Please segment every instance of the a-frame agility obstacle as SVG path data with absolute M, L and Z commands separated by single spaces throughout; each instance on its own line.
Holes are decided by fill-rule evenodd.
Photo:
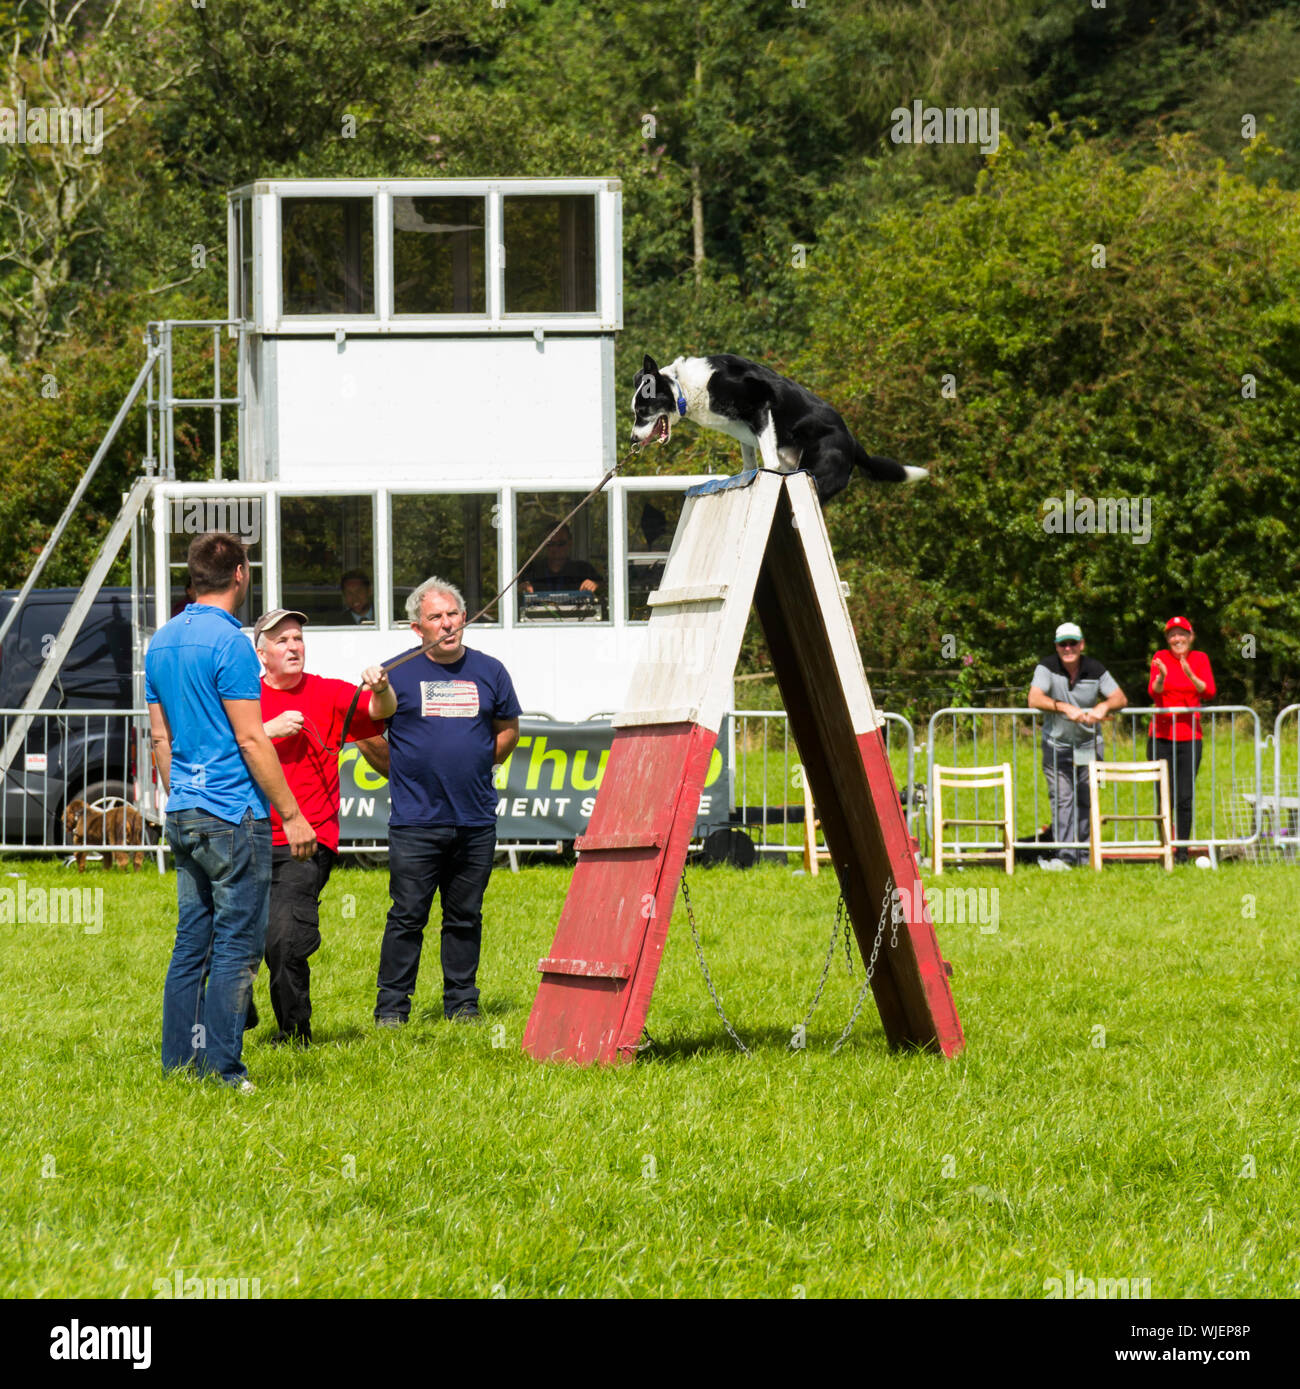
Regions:
M 882 941 L 871 984 L 889 1043 L 957 1054 L 965 1042 L 924 896 L 906 823 L 813 485 L 808 475 L 759 471 L 689 490 L 659 590 L 652 594 L 648 655 L 635 669 L 587 833 L 575 841 L 579 856 L 526 1030 L 522 1049 L 537 1059 L 585 1063 L 633 1060 L 641 1039 L 709 762 L 730 697 L 731 681 L 751 603 L 756 606 L 853 929 L 865 960 L 878 936 L 882 905 L 896 884 L 902 911 L 896 937 Z

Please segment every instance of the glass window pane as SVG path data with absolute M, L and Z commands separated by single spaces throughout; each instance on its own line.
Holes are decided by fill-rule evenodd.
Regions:
M 506 313 L 591 313 L 596 311 L 596 233 L 595 198 L 589 195 L 566 196 L 509 196 L 503 199 L 503 237 L 506 255 L 504 308 Z
M 330 626 L 373 625 L 375 621 L 372 585 L 374 570 L 374 497 L 369 495 L 316 497 L 281 497 L 280 507 L 281 606 L 305 612 L 314 624 Z
M 660 585 L 667 557 L 680 517 L 685 495 L 683 491 L 637 491 L 625 493 L 625 511 L 627 523 L 626 545 L 628 569 L 628 621 L 649 621 L 648 595 Z
M 603 621 L 607 615 L 608 575 L 608 512 L 606 495 L 598 493 L 546 547 L 519 580 L 518 610 L 521 621 Z M 585 493 L 536 492 L 516 494 L 517 569 L 550 532 L 583 498 Z
M 282 198 L 281 203 L 283 314 L 373 314 L 374 310 L 373 263 L 373 204 L 370 198 Z
M 461 589 L 470 617 L 498 594 L 498 496 L 494 493 L 432 496 L 395 494 L 391 496 L 391 548 L 393 580 L 393 623 L 398 626 L 407 626 L 406 601 L 410 593 L 427 579 L 435 575 Z M 499 612 L 495 608 L 481 620 L 485 624 L 500 622 Z
M 480 314 L 486 312 L 485 273 L 485 202 L 483 198 L 393 197 L 394 312 L 401 314 Z
M 253 315 L 253 286 L 252 206 L 250 198 L 240 199 L 238 219 L 240 266 L 238 316 L 242 319 L 251 319 Z
M 168 556 L 170 599 L 168 617 L 177 615 L 195 597 L 188 590 L 189 579 L 187 560 L 189 546 L 197 536 L 214 531 L 224 531 L 238 536 L 244 544 L 249 557 L 250 583 L 247 597 L 235 615 L 243 626 L 251 626 L 264 609 L 263 515 L 264 500 L 256 496 L 182 496 L 160 502 L 166 509 L 164 521 L 168 534 Z

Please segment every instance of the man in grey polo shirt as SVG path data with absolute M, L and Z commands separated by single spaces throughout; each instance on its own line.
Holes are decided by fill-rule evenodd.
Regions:
M 1043 758 L 1051 802 L 1053 839 L 1059 843 L 1088 839 L 1090 806 L 1087 764 L 1104 756 L 1099 724 L 1109 715 L 1127 705 L 1126 695 L 1100 661 L 1084 655 L 1083 633 L 1076 623 L 1062 623 L 1055 631 L 1055 653 L 1036 666 L 1028 694 L 1028 707 L 1046 713 L 1043 736 Z M 1056 857 L 1039 861 L 1039 868 L 1062 871 L 1086 860 L 1086 849 L 1058 849 Z

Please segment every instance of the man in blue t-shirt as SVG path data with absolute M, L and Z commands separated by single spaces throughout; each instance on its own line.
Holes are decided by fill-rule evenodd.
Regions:
M 444 1016 L 459 1022 L 479 1022 L 477 971 L 481 947 L 483 897 L 491 871 L 496 839 L 496 798 L 492 784 L 492 767 L 504 761 L 518 741 L 520 707 L 509 675 L 501 661 L 464 646 L 465 600 L 454 586 L 434 576 L 418 587 L 406 601 L 413 630 L 427 650 L 388 672 L 399 706 L 388 722 L 390 813 L 389 824 L 390 908 L 381 948 L 375 1018 L 377 1026 L 397 1027 L 408 1021 L 425 931 L 435 890 L 442 894 L 441 954 Z
M 145 687 L 155 764 L 167 795 L 166 832 L 177 870 L 179 920 L 163 996 L 162 1062 L 165 1071 L 191 1066 L 247 1093 L 253 1089 L 242 1061 L 242 1038 L 252 990 L 252 973 L 264 951 L 271 876 L 271 829 L 266 801 L 274 803 L 295 856 L 309 857 L 315 849 L 315 832 L 289 790 L 277 755 L 262 726 L 259 662 L 235 615 L 248 592 L 249 572 L 246 550 L 235 536 L 215 531 L 195 538 L 187 559 L 196 598 L 153 636 L 145 660 Z

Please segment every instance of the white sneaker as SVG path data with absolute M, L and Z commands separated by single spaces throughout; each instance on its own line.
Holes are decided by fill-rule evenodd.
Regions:
M 1049 859 L 1039 859 L 1038 864 L 1039 868 L 1046 871 L 1070 871 L 1073 865 L 1060 858 L 1053 858 Z
M 249 1095 L 255 1093 L 257 1088 L 251 1080 L 245 1078 L 235 1087 L 238 1094 Z

